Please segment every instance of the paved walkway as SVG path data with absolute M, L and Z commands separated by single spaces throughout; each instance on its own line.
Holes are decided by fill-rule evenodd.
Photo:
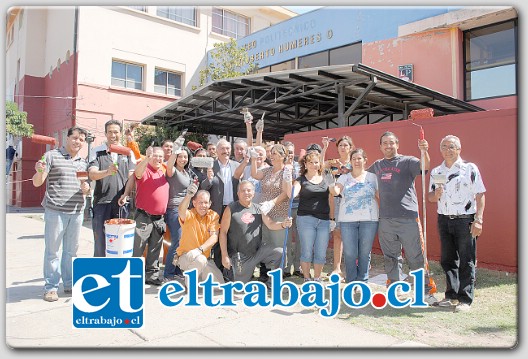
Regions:
M 248 308 L 241 306 L 233 308 L 168 308 L 158 302 L 157 287 L 145 286 L 144 325 L 141 329 L 115 329 L 93 330 L 73 328 L 71 297 L 65 295 L 60 288 L 59 301 L 51 303 L 43 301 L 42 257 L 44 249 L 43 238 L 44 226 L 42 209 L 20 209 L 8 207 L 6 213 L 6 343 L 11 348 L 59 348 L 66 347 L 89 348 L 269 348 L 408 348 L 425 347 L 421 343 L 405 342 L 393 337 L 375 333 L 353 326 L 341 319 L 324 319 L 315 312 L 299 306 L 290 308 Z M 80 241 L 79 256 L 91 256 L 93 249 L 93 237 L 89 222 L 83 226 Z

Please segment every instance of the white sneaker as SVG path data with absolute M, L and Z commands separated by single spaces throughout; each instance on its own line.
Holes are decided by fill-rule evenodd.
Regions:
M 445 298 L 440 301 L 436 303 L 433 304 L 433 305 L 441 307 L 452 307 L 457 305 L 458 304 L 458 300 L 454 299 Z
M 430 294 L 431 295 L 426 295 L 426 298 L 424 300 L 429 306 L 433 306 L 434 304 L 439 302 L 437 298 L 434 295 Z
M 461 302 L 455 308 L 455 312 L 465 312 L 470 311 L 471 307 L 470 304 Z

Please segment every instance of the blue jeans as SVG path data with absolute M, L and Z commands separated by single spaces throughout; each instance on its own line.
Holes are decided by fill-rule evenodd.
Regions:
M 301 246 L 301 255 L 300 260 L 301 262 L 318 264 L 325 264 L 326 260 L 326 252 L 329 240 L 330 228 L 330 220 L 322 220 L 312 216 L 301 216 L 297 215 L 297 230 L 299 235 Z
M 45 292 L 49 292 L 53 290 L 58 290 L 60 279 L 62 278 L 64 288 L 72 289 L 72 260 L 77 254 L 80 232 L 83 220 L 83 213 L 68 214 L 46 208 L 44 213 L 45 227 L 45 243 L 44 264 L 43 268 L 45 283 Z M 59 261 L 59 251 L 62 243 L 62 255 Z
M 369 268 L 371 257 L 371 251 L 376 233 L 378 229 L 378 221 L 357 221 L 355 222 L 341 222 L 341 236 L 343 247 L 346 271 L 346 282 L 359 281 L 367 282 L 369 277 Z
M 165 215 L 165 221 L 168 227 L 170 233 L 171 243 L 166 258 L 165 262 L 164 277 L 167 278 L 171 277 L 175 275 L 182 275 L 182 272 L 180 268 L 173 265 L 173 259 L 180 242 L 181 235 L 182 231 L 181 226 L 179 222 L 178 207 L 174 208 L 168 208 Z

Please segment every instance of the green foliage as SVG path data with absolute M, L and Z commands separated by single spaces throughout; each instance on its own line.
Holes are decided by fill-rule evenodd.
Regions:
M 154 143 L 154 146 L 161 146 L 162 142 L 166 139 L 176 140 L 182 131 L 182 129 L 175 127 L 160 127 L 145 125 L 139 125 L 134 131 L 134 136 L 140 148 L 140 152 L 144 154 L 147 148 Z M 202 144 L 205 148 L 208 140 L 207 135 L 200 133 L 192 133 L 188 132 L 185 137 L 185 146 L 189 140 L 195 142 Z
M 239 48 L 235 40 L 232 37 L 228 43 L 218 43 L 214 44 L 214 50 L 210 52 L 212 60 L 212 62 L 208 64 L 206 68 L 200 70 L 200 87 L 206 84 L 208 79 L 213 81 L 223 79 L 232 78 L 255 73 L 257 69 L 257 64 L 250 60 L 247 54 L 247 50 L 244 48 Z
M 7 101 L 6 104 L 6 133 L 10 134 L 16 137 L 28 137 L 32 136 L 34 132 L 33 125 L 27 123 L 27 113 L 25 112 L 19 111 L 18 106 L 15 102 Z

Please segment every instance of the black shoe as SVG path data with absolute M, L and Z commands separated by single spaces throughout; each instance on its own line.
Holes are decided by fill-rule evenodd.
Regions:
M 302 273 L 300 271 L 296 270 L 297 271 L 294 271 L 292 275 L 295 276 L 301 277 L 302 278 L 304 277 Z
M 146 280 L 145 283 L 146 284 L 157 286 L 161 286 L 163 283 L 163 281 L 158 278 L 154 279 Z
M 284 272 L 283 275 L 283 279 L 286 278 L 288 278 L 292 276 L 293 275 L 289 272 Z

